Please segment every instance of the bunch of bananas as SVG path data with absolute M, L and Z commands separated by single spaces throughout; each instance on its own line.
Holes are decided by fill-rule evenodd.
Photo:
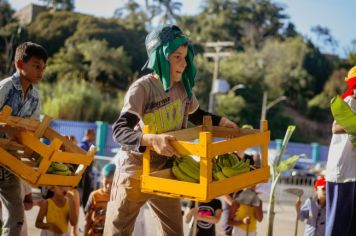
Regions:
M 47 173 L 51 174 L 67 176 L 70 175 L 72 175 L 72 171 L 69 169 L 68 165 L 62 163 L 52 162 L 52 163 L 49 168 L 48 167 Z
M 175 159 L 173 163 L 172 171 L 174 175 L 177 179 L 182 181 L 198 183 L 199 181 L 200 170 L 199 163 L 194 160 L 191 156 L 183 156 Z
M 212 174 L 214 180 L 221 180 L 244 173 L 250 171 L 250 161 L 248 160 L 244 161 L 240 161 L 235 155 L 231 154 L 224 154 L 217 157 L 213 159 L 213 169 Z M 200 176 L 200 167 L 198 162 L 194 160 L 191 156 L 182 156 L 182 157 L 175 159 L 173 163 L 172 172 L 175 177 L 179 180 L 189 182 L 198 183 Z
M 216 180 L 221 180 L 247 172 L 250 170 L 250 162 L 249 160 L 243 161 L 238 159 L 235 155 L 231 154 L 222 154 L 224 155 L 220 155 L 215 159 L 213 159 L 213 179 Z

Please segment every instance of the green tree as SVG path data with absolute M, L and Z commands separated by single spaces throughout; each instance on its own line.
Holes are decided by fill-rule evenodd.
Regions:
M 11 7 L 11 5 L 7 2 L 9 1 L 4 0 L 0 0 L 0 27 L 2 27 L 13 21 L 12 16 L 14 12 L 14 11 Z
M 311 31 L 317 35 L 317 42 L 321 47 L 325 46 L 326 47 L 330 47 L 334 53 L 338 45 L 338 43 L 331 34 L 330 30 L 326 27 L 325 27 L 318 25 L 317 26 L 313 26 L 311 29 Z
M 131 65 L 131 60 L 122 47 L 116 48 L 109 48 L 107 42 L 103 40 L 102 41 L 96 40 L 89 40 L 75 45 L 70 45 L 62 49 L 49 60 L 46 75 L 53 80 L 58 80 L 67 79 L 74 80 L 83 79 L 92 82 L 94 85 L 98 83 L 104 86 L 113 86 L 118 89 L 125 90 L 129 84 L 132 73 L 130 69 Z
M 75 33 L 78 29 L 78 24 L 86 18 L 90 18 L 92 16 L 86 16 L 78 14 L 72 12 L 62 11 L 56 12 L 45 12 L 40 14 L 36 19 L 29 27 L 29 38 L 44 46 L 48 50 L 49 55 L 53 55 L 54 53 L 58 52 L 60 48 L 64 46 L 66 40 Z
M 118 18 L 121 25 L 127 27 L 125 28 L 140 31 L 145 31 L 145 25 L 147 20 L 148 22 L 148 17 L 146 13 L 142 10 L 140 6 L 137 2 L 133 0 L 130 0 L 125 3 L 124 7 L 119 8 L 115 10 L 114 15 L 114 17 Z
M 242 36 L 242 41 L 244 44 L 254 48 L 259 48 L 267 37 L 276 37 L 280 35 L 279 31 L 283 28 L 283 22 L 287 17 L 283 12 L 284 8 L 278 4 L 274 3 L 269 0 L 239 0 L 240 10 L 240 23 L 242 30 L 241 32 Z
M 83 80 L 79 81 L 74 80 L 70 81 L 66 80 L 60 80 L 55 83 L 43 83 L 39 85 L 42 102 L 42 113 L 57 119 L 75 120 L 82 121 L 93 121 L 100 120 L 110 122 L 114 122 L 117 117 L 117 115 L 121 109 L 123 102 L 123 92 L 118 92 L 114 97 L 104 93 L 91 83 L 87 82 Z
M 179 25 L 181 25 L 192 39 L 197 43 L 204 43 L 208 41 L 214 41 L 218 40 L 223 41 L 232 41 L 239 42 L 241 36 L 240 31 L 240 27 L 238 23 L 239 15 L 239 6 L 236 1 L 226 0 L 205 0 L 202 5 L 202 12 L 195 16 L 181 16 L 179 20 Z
M 217 106 L 216 113 L 222 116 L 231 118 L 231 120 L 239 124 L 241 124 L 241 115 L 240 111 L 246 106 L 244 98 L 241 96 L 235 96 L 234 92 L 229 92 L 228 94 L 222 95 L 218 95 L 217 98 Z
M 148 1 L 150 0 L 145 0 L 146 9 L 150 14 L 151 15 L 150 19 L 152 22 L 152 19 L 158 17 L 161 24 L 166 24 L 168 23 L 173 24 L 179 17 L 178 13 L 180 12 L 182 5 L 183 4 L 179 1 L 173 0 L 154 0 Z

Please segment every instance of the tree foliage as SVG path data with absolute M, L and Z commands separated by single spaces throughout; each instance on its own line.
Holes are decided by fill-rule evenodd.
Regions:
M 107 42 L 103 40 L 102 41 L 96 40 L 89 40 L 73 45 L 69 45 L 62 49 L 48 61 L 47 76 L 53 80 L 51 81 L 64 79 L 71 80 L 83 79 L 91 82 L 94 84 L 98 82 L 103 85 L 110 85 L 122 90 L 126 89 L 130 81 L 130 77 L 132 76 L 132 71 L 130 70 L 131 64 L 131 60 L 122 47 L 116 48 L 109 48 Z
M 297 32 L 293 23 L 285 13 L 284 6 L 270 0 L 204 0 L 200 12 L 195 15 L 186 15 L 181 11 L 182 3 L 178 0 L 146 0 L 144 6 L 139 5 L 137 0 L 125 0 L 123 7 L 117 8 L 112 18 L 104 18 L 74 13 L 74 0 L 42 0 L 53 9 L 42 13 L 28 26 L 20 26 L 12 17 L 13 11 L 8 1 L 0 0 L 0 74 L 9 75 L 14 49 L 19 43 L 28 40 L 41 44 L 48 50 L 50 57 L 46 73 L 47 83 L 42 86 L 44 102 L 44 112 L 58 118 L 89 120 L 103 119 L 110 121 L 117 115 L 122 97 L 116 94 L 124 92 L 132 81 L 138 78 L 142 67 L 147 59 L 144 41 L 148 31 L 157 23 L 177 23 L 194 43 L 198 73 L 194 90 L 202 108 L 207 110 L 212 82 L 214 63 L 203 56 L 206 42 L 227 41 L 234 41 L 234 47 L 222 50 L 232 52 L 230 56 L 220 61 L 219 78 L 226 79 L 232 86 L 244 83 L 245 88 L 217 96 L 216 112 L 242 124 L 251 124 L 258 127 L 261 111 L 262 95 L 264 91 L 268 91 L 268 103 L 281 96 L 287 96 L 288 100 L 275 106 L 269 110 L 267 115 L 273 138 L 284 133 L 285 123 L 292 124 L 297 120 L 284 111 L 292 109 L 301 114 L 320 121 L 330 120 L 328 108 L 330 98 L 336 94 L 341 94 L 345 89 L 343 78 L 350 67 L 356 63 L 355 43 L 348 50 L 346 59 L 322 53 L 321 46 L 337 48 L 337 44 L 326 27 L 318 26 L 311 29 L 318 36 L 317 45 Z M 301 133 L 294 136 L 295 140 L 307 140 Z M 71 114 L 73 109 L 79 110 L 80 115 Z
M 42 113 L 47 114 L 52 117 L 60 119 L 87 121 L 101 120 L 111 122 L 115 121 L 121 109 L 123 100 L 123 92 L 117 93 L 115 97 L 110 96 L 101 92 L 101 90 L 93 84 L 83 80 L 79 81 L 74 80 L 70 81 L 66 80 L 61 80 L 54 84 L 44 83 L 39 85 L 42 101 Z

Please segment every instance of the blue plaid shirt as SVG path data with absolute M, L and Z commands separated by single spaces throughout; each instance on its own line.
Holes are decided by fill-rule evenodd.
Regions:
M 12 108 L 12 116 L 16 116 L 26 118 L 30 117 L 39 120 L 40 116 L 40 106 L 39 93 L 37 89 L 31 84 L 25 98 L 22 88 L 19 75 L 20 74 L 16 73 L 9 77 L 0 81 L 0 112 L 6 104 Z M 7 179 L 11 174 L 6 170 L 0 166 L 0 180 Z M 0 138 L 4 137 L 4 133 L 0 133 Z
M 20 117 L 28 118 L 30 117 L 39 120 L 40 116 L 40 106 L 39 93 L 37 89 L 31 84 L 25 98 L 21 85 L 19 74 L 16 73 L 9 77 L 0 81 L 0 112 L 6 104 L 12 108 L 12 115 Z

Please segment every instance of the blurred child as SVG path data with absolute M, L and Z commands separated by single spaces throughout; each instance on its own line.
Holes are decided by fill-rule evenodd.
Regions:
M 345 235 L 356 235 L 356 180 L 356 149 L 353 145 L 353 135 L 348 134 L 341 125 L 334 121 L 332 127 L 332 137 L 328 154 L 326 173 L 326 205 L 326 236 Z M 341 96 L 355 114 L 356 111 L 356 66 L 353 66 L 349 71 L 345 81 L 347 84 L 347 91 Z
M 42 229 L 41 236 L 70 236 L 69 227 L 69 223 L 73 226 L 77 224 L 78 219 L 78 215 L 76 213 L 76 209 L 74 205 L 75 204 L 72 195 L 68 194 L 68 187 L 52 186 L 48 189 L 54 194 L 50 199 L 45 200 L 41 203 L 39 212 L 37 216 L 36 223 L 36 227 Z M 44 218 L 46 218 L 46 222 L 44 222 Z
M 111 164 L 107 164 L 103 167 L 102 174 L 102 188 L 94 191 L 90 194 L 87 204 L 85 208 L 85 218 L 84 235 L 95 236 L 103 235 L 103 230 L 104 230 L 106 210 L 107 204 L 110 200 L 110 196 L 111 188 L 116 167 L 114 163 L 109 163 Z
M 213 200 L 207 203 L 199 203 L 197 208 L 194 207 L 194 202 L 191 202 L 190 209 L 185 218 L 186 223 L 189 223 L 192 219 L 193 216 L 196 221 L 197 219 L 197 223 L 196 236 L 215 236 L 215 224 L 219 222 L 221 216 L 222 210 L 222 205 L 221 201 L 217 199 L 213 199 Z
M 67 195 L 71 195 L 71 196 L 73 199 L 73 201 L 75 209 L 76 214 L 79 218 L 80 204 L 80 196 L 78 190 L 75 188 L 71 188 L 67 193 Z M 79 234 L 79 229 L 78 225 L 79 221 L 77 221 L 77 222 L 72 228 L 72 236 L 78 236 Z
M 326 195 L 325 190 L 326 182 L 324 176 L 315 182 L 314 187 L 316 195 L 312 198 L 308 198 L 305 202 L 301 208 L 301 203 L 300 199 L 297 200 L 296 205 L 296 209 L 299 220 L 303 221 L 307 218 L 307 222 L 305 227 L 304 236 L 325 236 L 326 207 Z
M 32 193 L 31 186 L 25 182 L 21 180 L 20 179 L 21 185 L 21 194 L 23 201 L 24 209 L 27 210 L 31 210 L 33 206 L 39 205 L 42 200 L 33 200 L 32 197 Z M 28 228 L 27 224 L 26 215 L 24 215 L 24 219 L 20 235 L 23 236 L 28 236 Z M 0 219 L 2 220 L 2 211 L 1 202 L 0 205 Z
M 11 106 L 12 110 L 11 115 L 26 118 L 31 118 L 39 120 L 40 116 L 40 105 L 39 92 L 35 85 L 39 83 L 43 78 L 44 71 L 46 67 L 46 63 L 48 56 L 46 50 L 40 45 L 30 42 L 25 42 L 16 47 L 15 60 L 16 73 L 11 76 L 0 81 L 0 106 L 1 110 L 5 105 Z M 21 194 L 21 184 L 20 179 L 13 174 L 4 166 L 0 166 L 0 199 L 3 209 L 3 235 L 20 235 L 24 217 L 24 211 L 23 200 Z M 2 123 L 0 126 L 0 131 L 5 132 L 7 139 L 15 139 L 18 129 Z M 4 138 L 4 134 L 0 132 L 0 138 Z
M 247 235 L 252 236 L 256 236 L 257 234 L 256 230 L 257 222 L 261 222 L 263 218 L 262 202 L 253 188 L 248 188 L 239 193 L 236 199 L 237 204 L 231 204 L 229 211 L 229 219 L 228 224 L 233 226 L 232 236 L 243 236 Z

